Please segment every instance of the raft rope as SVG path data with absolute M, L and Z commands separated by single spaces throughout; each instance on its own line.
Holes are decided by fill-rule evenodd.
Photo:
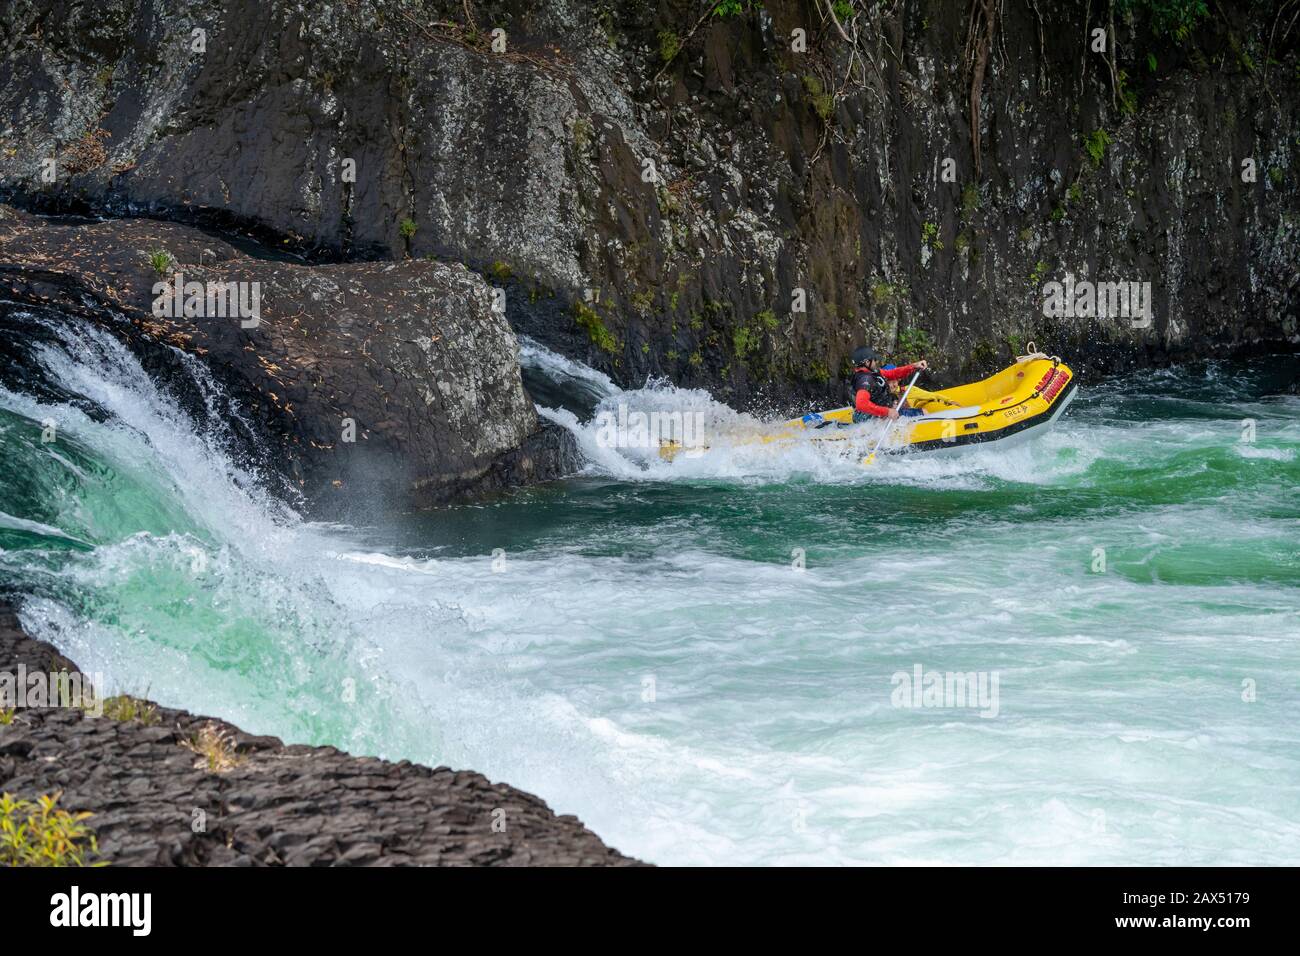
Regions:
M 1020 363 L 1037 360 L 1051 360 L 1055 365 L 1059 365 L 1061 360 L 1059 356 L 1051 355 L 1038 351 L 1035 343 L 1032 341 L 1028 343 L 1028 354 L 1017 356 L 1016 361 Z

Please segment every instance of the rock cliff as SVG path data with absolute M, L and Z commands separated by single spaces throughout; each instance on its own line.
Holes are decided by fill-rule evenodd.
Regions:
M 864 339 L 906 358 L 925 351 L 954 377 L 992 369 L 1031 339 L 1097 369 L 1297 341 L 1297 152 L 1300 148 L 1300 28 L 1278 3 L 1080 2 L 678 2 L 430 2 L 387 0 L 164 2 L 12 2 L 0 18 L 0 182 L 21 201 L 133 214 L 210 217 L 262 227 L 300 247 L 351 257 L 428 257 L 465 263 L 505 289 L 511 325 L 634 384 L 650 373 L 712 387 L 734 403 L 837 394 L 845 355 Z M 1043 316 L 1044 285 L 1068 281 L 1150 283 L 1153 318 Z

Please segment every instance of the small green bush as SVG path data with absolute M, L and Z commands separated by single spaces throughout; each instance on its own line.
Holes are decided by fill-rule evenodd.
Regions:
M 163 276 L 172 271 L 174 264 L 174 259 L 170 253 L 163 249 L 159 248 L 149 252 L 147 256 L 150 265 L 157 275 Z
M 617 352 L 618 346 L 617 340 L 604 324 L 599 315 L 585 303 L 580 301 L 574 304 L 573 310 L 576 324 L 585 331 L 593 344 L 602 350 L 611 353 Z
M 752 0 L 720 0 L 715 5 L 712 12 L 715 17 L 722 18 L 728 18 L 738 16 L 748 11 L 752 5 Z
M 733 332 L 733 345 L 736 356 L 742 359 L 759 347 L 760 333 L 745 327 L 740 327 Z
M 922 235 L 923 241 L 926 245 L 935 250 L 942 250 L 944 247 L 942 241 L 937 238 L 938 228 L 936 224 L 928 221 L 922 224 Z
M 11 793 L 0 794 L 0 866 L 61 867 L 80 867 L 90 865 L 87 860 L 98 853 L 97 838 L 83 822 L 93 815 L 87 812 L 71 813 L 56 807 L 61 793 L 39 796 L 35 802 L 15 799 Z
M 1099 167 L 1104 157 L 1107 147 L 1112 143 L 1112 139 L 1104 129 L 1097 129 L 1084 138 L 1084 147 L 1094 166 Z

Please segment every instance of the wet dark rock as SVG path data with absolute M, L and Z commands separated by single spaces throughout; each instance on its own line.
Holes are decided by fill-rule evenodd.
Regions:
M 249 462 L 269 467 L 317 513 L 352 516 L 389 508 L 435 504 L 460 496 L 556 478 L 577 468 L 572 435 L 538 418 L 520 377 L 517 340 L 502 315 L 492 310 L 491 293 L 484 281 L 461 266 L 424 261 L 319 265 L 258 258 L 190 225 L 144 220 L 66 224 L 12 211 L 0 224 L 0 291 L 6 298 L 70 310 L 124 338 L 152 373 L 182 397 L 197 420 L 219 418 L 222 431 L 244 436 Z M 256 326 L 239 317 L 161 318 L 153 314 L 155 282 L 173 283 L 178 272 L 187 282 L 258 284 L 261 308 Z M 223 387 L 223 397 L 197 393 L 182 354 L 199 358 Z M 173 260 L 162 276 L 150 266 L 149 254 L 163 249 Z M 19 349 L 27 337 L 10 334 L 9 350 Z
M 228 772 L 214 773 L 196 766 L 197 755 L 181 746 L 214 719 L 158 706 L 156 726 L 91 717 L 73 708 L 19 708 L 11 724 L 0 724 L 0 790 L 25 798 L 62 791 L 60 807 L 89 813 L 103 859 L 117 865 L 195 866 L 336 865 L 634 865 L 638 863 L 610 848 L 571 815 L 556 815 L 537 797 L 471 772 L 352 756 L 329 747 L 285 746 L 273 738 L 251 736 L 217 720 L 234 741 L 242 762 Z M 0 672 L 43 669 L 58 655 L 51 645 L 27 638 L 10 608 L 0 605 Z

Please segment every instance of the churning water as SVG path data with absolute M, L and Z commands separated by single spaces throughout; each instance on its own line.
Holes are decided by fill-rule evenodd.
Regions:
M 311 524 L 262 493 L 258 476 L 230 459 L 220 428 L 204 431 L 110 337 L 49 318 L 60 334 L 35 350 L 42 373 L 68 400 L 0 389 L 0 582 L 20 606 L 24 624 L 119 689 L 231 720 L 252 732 L 480 771 L 543 796 L 558 812 L 573 812 L 619 850 L 659 863 L 1294 863 L 1300 859 L 1300 406 L 1295 358 L 1203 365 L 1105 383 L 1089 382 L 1054 431 L 1035 443 L 944 458 L 892 457 L 869 469 L 810 448 L 724 448 L 674 462 L 599 446 L 589 411 L 619 402 L 704 413 L 712 427 L 748 422 L 704 393 L 658 384 L 627 394 L 588 368 L 526 343 L 527 375 L 548 415 L 574 429 L 591 462 L 583 476 L 365 529 Z M 977 675 L 997 706 L 941 706 L 900 684 L 920 672 Z

